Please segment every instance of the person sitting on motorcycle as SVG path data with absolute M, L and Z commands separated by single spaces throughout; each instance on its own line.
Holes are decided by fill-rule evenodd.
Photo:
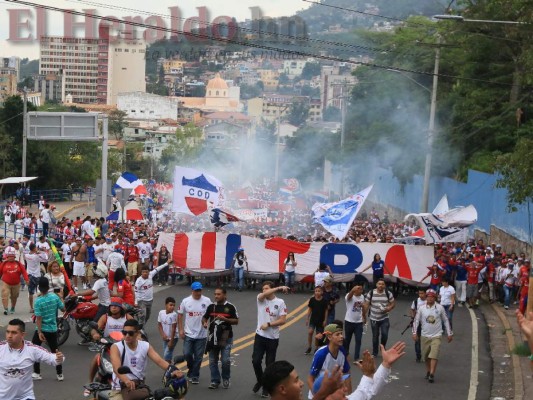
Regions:
M 115 271 L 114 280 L 114 285 L 111 290 L 113 291 L 111 295 L 115 297 L 119 297 L 123 299 L 124 303 L 134 306 L 135 302 L 135 297 L 133 288 L 130 282 L 126 277 L 126 270 L 120 268 Z
M 76 293 L 79 296 L 91 296 L 91 300 L 95 299 L 99 300 L 98 310 L 94 320 L 96 322 L 98 322 L 100 318 L 108 312 L 108 308 L 110 304 L 111 298 L 107 279 L 108 269 L 103 263 L 99 263 L 93 270 L 94 276 L 98 278 L 93 285 L 91 289 L 80 291 Z
M 98 322 L 98 329 L 92 329 L 91 334 L 94 341 L 98 342 L 101 338 L 103 333 L 103 337 L 109 337 L 111 332 L 122 332 L 125 322 L 132 319 L 130 315 L 126 313 L 123 307 L 122 299 L 113 297 L 110 304 L 108 313 L 101 317 Z M 89 372 L 89 382 L 93 382 L 98 369 L 98 354 L 91 360 Z M 84 391 L 84 396 L 88 397 L 91 393 L 87 390 Z

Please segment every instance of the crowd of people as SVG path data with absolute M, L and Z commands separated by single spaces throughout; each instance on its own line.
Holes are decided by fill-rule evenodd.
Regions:
M 163 246 L 155 253 L 158 233 L 212 229 L 206 217 L 175 218 L 166 208 L 165 200 L 159 196 L 146 221 L 119 223 L 91 217 L 55 220 L 51 206 L 43 202 L 38 219 L 28 213 L 23 219 L 31 218 L 29 227 L 22 221 L 21 238 L 7 241 L 0 237 L 0 249 L 4 260 L 0 266 L 4 315 L 15 314 L 20 291 L 27 287 L 30 307 L 35 316 L 37 328 L 27 349 L 23 344 L 25 326 L 19 318 L 11 319 L 6 332 L 7 342 L 0 345 L 0 354 L 7 354 L 9 349 L 24 349 L 24 373 L 33 369 L 33 380 L 41 379 L 39 362 L 55 365 L 58 381 L 64 380 L 61 364 L 64 357 L 57 349 L 57 313 L 63 309 L 63 299 L 69 292 L 70 279 L 74 291 L 98 301 L 99 307 L 93 339 L 115 332 L 124 334 L 124 344 L 112 346 L 113 381 L 112 394 L 114 399 L 120 399 L 124 391 L 135 389 L 135 379 L 144 378 L 148 357 L 165 371 L 172 363 L 174 349 L 181 338 L 187 363 L 189 384 L 199 384 L 200 366 L 205 348 L 209 352 L 210 389 L 229 389 L 231 385 L 230 355 L 233 342 L 233 328 L 239 321 L 238 309 L 228 301 L 226 287 L 216 287 L 213 299 L 203 296 L 201 282 L 192 282 L 190 296 L 178 301 L 173 297 L 166 298 L 164 308 L 157 313 L 157 325 L 161 343 L 162 356 L 155 348 L 139 339 L 139 329 L 150 321 L 153 302 L 153 285 L 173 284 L 182 279 L 184 271 L 174 265 L 170 252 Z M 389 315 L 395 308 L 395 292 L 389 290 L 386 279 L 390 269 L 377 253 L 371 264 L 363 269 L 372 271 L 373 281 L 367 285 L 358 277 L 348 285 L 343 299 L 329 266 L 319 265 L 314 276 L 314 292 L 308 303 L 306 354 L 313 355 L 309 374 L 306 378 L 310 399 L 338 398 L 361 399 L 372 398 L 385 383 L 392 364 L 405 354 L 405 344 L 397 343 L 388 349 Z M 506 309 L 518 304 L 520 316 L 526 311 L 530 261 L 524 253 L 505 252 L 500 245 L 471 240 L 466 243 L 435 244 L 435 261 L 421 281 L 417 299 L 412 302 L 412 336 L 415 343 L 415 361 L 425 363 L 427 382 L 434 383 L 442 335 L 452 342 L 453 313 L 456 307 L 477 307 L 483 294 L 491 302 L 499 302 Z M 253 347 L 252 364 L 256 381 L 251 391 L 275 399 L 300 398 L 303 384 L 289 361 L 276 361 L 281 326 L 285 324 L 288 310 L 280 294 L 292 290 L 298 267 L 297 257 L 291 253 L 285 262 L 284 286 L 264 281 L 257 297 L 257 326 Z M 294 213 L 292 217 L 281 213 L 266 229 L 252 225 L 228 227 L 229 231 L 265 238 L 281 236 L 298 241 L 333 241 L 332 237 L 320 228 L 311 228 L 309 214 Z M 395 238 L 412 234 L 417 228 L 411 224 L 390 221 L 373 210 L 358 217 L 345 240 L 351 242 L 393 242 Z M 235 254 L 233 264 L 235 289 L 243 290 L 242 273 L 248 262 L 242 248 Z M 354 391 L 349 376 L 352 364 L 361 369 L 365 377 Z M 372 351 L 361 351 L 362 336 L 370 324 L 372 336 Z M 2 398 L 34 398 L 30 381 L 27 387 Z M 123 304 L 141 308 L 143 317 L 140 321 L 126 316 Z M 131 373 L 119 373 L 118 368 L 134 358 L 142 360 Z M 55 240 L 64 269 L 64 275 L 48 241 L 49 237 Z M 341 319 L 335 312 L 336 304 L 344 300 L 347 313 Z M 11 358 L 0 359 L 0 370 L 19 364 Z M 520 317 L 521 327 L 531 333 L 529 318 Z M 56 354 L 52 356 L 38 346 L 44 342 Z M 376 371 L 375 357 L 382 356 L 382 363 Z M 2 373 L 3 379 L 9 384 L 9 376 Z M 36 241 L 35 230 L 42 233 Z

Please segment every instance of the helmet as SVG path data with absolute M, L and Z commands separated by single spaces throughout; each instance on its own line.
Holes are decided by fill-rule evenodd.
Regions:
M 185 373 L 181 373 L 179 377 L 173 376 L 172 377 L 172 373 L 179 369 L 173 365 L 170 365 L 167 369 L 164 375 L 163 380 L 164 385 L 168 390 L 171 394 L 173 398 L 178 399 L 183 398 L 186 394 L 188 390 L 188 385 L 187 376 Z
M 115 306 L 120 307 L 122 308 L 124 303 L 123 299 L 119 297 L 111 297 L 110 302 L 110 306 Z
M 108 274 L 108 269 L 106 265 L 101 262 L 98 262 L 97 266 L 93 267 L 93 274 L 101 278 L 105 278 Z
M 4 251 L 4 257 L 6 257 L 6 258 L 11 256 L 14 257 L 16 256 L 16 251 L 14 247 L 10 246 L 8 246 Z

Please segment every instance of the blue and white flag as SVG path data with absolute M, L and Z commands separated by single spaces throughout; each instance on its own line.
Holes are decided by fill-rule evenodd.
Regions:
M 222 227 L 226 225 L 230 224 L 234 222 L 241 222 L 242 220 L 235 216 L 229 213 L 218 208 L 214 208 L 211 210 L 210 219 L 212 223 L 213 223 L 215 227 Z
M 316 223 L 320 223 L 325 229 L 339 239 L 343 239 L 347 234 L 355 218 L 362 207 L 367 197 L 373 186 L 373 184 L 358 193 L 346 199 L 333 203 L 317 203 L 311 208 L 314 214 L 313 218 Z
M 143 183 L 135 174 L 128 172 L 124 172 L 117 180 L 115 184 L 112 189 L 112 194 L 115 194 L 116 189 L 132 189 L 134 194 L 140 195 L 141 194 L 148 194 L 148 193 Z

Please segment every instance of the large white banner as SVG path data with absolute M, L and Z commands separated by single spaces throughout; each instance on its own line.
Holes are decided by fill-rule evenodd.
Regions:
M 232 259 L 239 247 L 243 247 L 249 263 L 249 270 L 253 272 L 278 273 L 284 272 L 284 262 L 289 252 L 294 252 L 297 263 L 296 271 L 298 275 L 313 275 L 321 261 L 331 267 L 337 281 L 351 281 L 356 273 L 371 264 L 375 253 L 379 253 L 384 261 L 388 269 L 395 277 L 408 282 L 418 281 L 426 275 L 427 269 L 434 261 L 433 246 L 414 246 L 399 244 L 373 243 L 302 243 L 280 238 L 265 240 L 234 234 L 209 232 L 201 233 L 196 232 L 184 234 L 160 233 L 157 250 L 165 243 L 176 265 L 185 268 L 212 270 L 221 270 L 230 268 Z M 371 270 L 366 275 L 371 276 Z
M 221 193 L 223 189 L 222 184 L 219 180 L 210 175 L 198 170 L 176 166 L 174 175 L 173 211 L 193 215 L 199 215 L 207 211 L 209 207 L 218 207 L 222 197 Z

